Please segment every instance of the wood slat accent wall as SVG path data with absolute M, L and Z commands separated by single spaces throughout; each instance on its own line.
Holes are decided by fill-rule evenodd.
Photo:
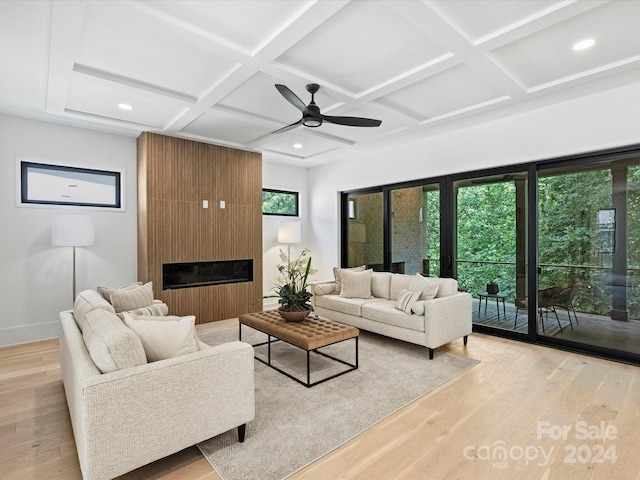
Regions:
M 164 301 L 173 315 L 196 315 L 196 323 L 202 323 L 232 318 L 244 313 L 262 310 L 262 301 L 252 307 L 251 303 L 262 296 L 262 163 L 261 154 L 144 132 L 137 138 L 138 170 L 138 277 L 141 282 L 152 281 L 156 297 Z M 230 260 L 253 259 L 253 282 L 217 285 L 162 291 L 162 263 Z M 208 200 L 210 208 L 203 208 L 203 200 Z M 220 209 L 222 199 L 226 204 L 226 208 Z

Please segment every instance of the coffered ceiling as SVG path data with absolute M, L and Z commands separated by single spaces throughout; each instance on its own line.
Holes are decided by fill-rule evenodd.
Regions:
M 349 150 L 435 134 L 640 81 L 640 1 L 469 0 L 413 1 L 390 0 L 250 1 L 5 1 L 0 2 L 0 112 L 137 136 L 143 130 L 262 152 L 265 157 L 301 165 L 316 165 L 349 155 Z M 317 82 L 321 88 L 315 99 L 324 114 L 368 117 L 382 120 L 380 128 L 360 128 L 325 123 L 318 128 L 302 127 L 275 136 L 271 132 L 298 120 L 301 115 L 273 86 L 283 82 L 306 103 L 310 101 L 304 85 Z M 574 50 L 576 42 L 587 39 L 596 41 L 590 49 Z M 131 111 L 118 108 L 122 103 L 131 105 Z

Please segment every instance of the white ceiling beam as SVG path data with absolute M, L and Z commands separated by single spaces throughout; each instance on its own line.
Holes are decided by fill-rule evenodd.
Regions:
M 405 20 L 411 23 L 417 28 L 422 30 L 437 42 L 450 49 L 456 59 L 470 68 L 476 76 L 488 84 L 494 86 L 504 94 L 512 98 L 521 98 L 526 94 L 525 89 L 493 61 L 480 49 L 474 46 L 470 40 L 461 32 L 457 25 L 453 24 L 441 11 L 435 2 L 427 1 L 420 2 L 401 2 L 402 8 L 395 2 L 388 2 Z
M 46 109 L 47 113 L 60 115 L 64 113 L 77 50 L 82 32 L 86 6 L 85 2 L 51 2 L 52 6 L 51 35 L 49 47 L 49 72 L 48 76 Z
M 199 98 L 194 106 L 182 115 L 172 120 L 165 130 L 171 132 L 178 132 L 194 121 L 254 75 L 260 71 L 268 70 L 267 66 L 288 49 L 346 5 L 348 1 L 341 0 L 332 2 L 311 1 L 306 4 L 291 18 L 285 20 L 272 36 L 253 52 L 242 49 L 228 42 L 222 42 L 217 38 L 183 22 L 178 22 L 164 14 L 154 9 L 150 9 L 145 5 L 140 5 L 141 9 L 148 10 L 159 18 L 169 22 L 183 29 L 187 32 L 202 37 L 204 43 L 213 43 L 217 45 L 216 53 L 233 57 L 238 63 L 221 79 L 210 85 L 206 94 Z
M 478 39 L 472 41 L 475 47 L 479 47 L 486 52 L 490 51 L 512 42 L 516 41 L 593 9 L 609 2 L 611 0 L 593 0 L 589 1 L 565 0 L 549 7 L 536 14 L 504 27 L 496 31 L 490 33 Z

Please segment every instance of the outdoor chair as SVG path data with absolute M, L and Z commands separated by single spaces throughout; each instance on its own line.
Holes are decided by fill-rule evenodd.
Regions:
M 567 312 L 571 327 L 573 329 L 571 313 L 572 311 L 577 325 L 579 324 L 573 303 L 574 299 L 577 294 L 580 286 L 576 284 L 572 286 L 565 288 L 557 294 L 556 303 L 556 307 L 564 308 Z
M 560 331 L 564 331 L 554 306 L 559 306 L 559 300 L 560 293 L 566 288 L 555 286 L 539 290 L 538 295 L 538 312 L 544 335 L 545 332 L 546 334 L 544 321 L 548 316 L 549 311 L 553 312 L 559 325 Z M 519 309 L 528 309 L 528 297 L 515 299 L 516 311 L 514 325 L 514 329 L 516 328 Z
M 516 298 L 514 299 L 514 303 L 516 307 L 516 310 L 514 322 L 514 330 L 515 330 L 517 326 L 518 314 L 520 309 L 527 311 L 528 307 L 528 297 L 523 297 L 525 298 Z
M 564 330 L 561 324 L 555 308 L 559 303 L 559 298 L 565 287 L 555 286 L 539 290 L 538 295 L 538 300 L 539 314 L 543 329 L 543 334 L 546 333 L 543 318 L 543 310 L 545 314 L 545 318 L 548 318 L 549 311 L 553 312 L 557 321 L 561 332 Z

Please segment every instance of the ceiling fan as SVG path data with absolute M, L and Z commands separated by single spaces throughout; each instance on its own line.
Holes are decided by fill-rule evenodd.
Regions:
M 364 127 L 376 127 L 380 125 L 382 121 L 368 118 L 341 116 L 329 116 L 321 114 L 319 107 L 315 104 L 314 95 L 320 89 L 318 84 L 313 83 L 306 85 L 307 92 L 311 93 L 311 102 L 307 105 L 285 85 L 277 84 L 275 86 L 282 96 L 298 109 L 302 112 L 302 117 L 299 121 L 275 131 L 272 133 L 282 133 L 301 125 L 309 127 L 319 127 L 325 121 L 336 124 L 349 126 Z

